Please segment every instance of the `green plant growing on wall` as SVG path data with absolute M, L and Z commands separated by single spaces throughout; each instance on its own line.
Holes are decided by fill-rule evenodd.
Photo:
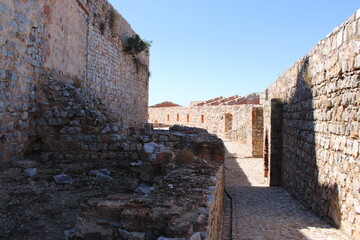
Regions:
M 116 21 L 117 17 L 115 11 L 112 9 L 110 9 L 108 13 L 108 19 L 109 27 L 111 30 L 115 30 L 114 29 L 116 25 Z
M 143 63 L 142 62 L 137 56 L 141 52 L 145 51 L 146 55 L 149 55 L 149 49 L 151 46 L 152 41 L 147 41 L 140 38 L 140 36 L 136 34 L 132 37 L 128 38 L 126 46 L 125 46 L 123 51 L 127 54 L 131 55 L 135 64 L 136 68 L 136 72 L 138 72 L 140 68 L 144 68 L 148 71 L 147 65 Z
M 152 41 L 148 41 L 141 39 L 139 35 L 136 34 L 135 36 L 131 37 L 127 40 L 127 43 L 124 49 L 124 52 L 133 56 L 133 57 L 142 52 L 143 51 L 145 51 L 148 56 L 149 52 L 149 48 L 151 47 Z
M 104 21 L 100 21 L 99 25 L 99 29 L 102 35 L 104 35 L 105 30 L 106 26 Z
M 111 32 L 111 36 L 114 37 L 116 36 L 115 30 L 116 26 L 117 15 L 114 9 L 109 9 L 111 10 L 108 10 L 106 15 L 105 16 L 105 20 L 100 20 L 99 23 L 99 29 L 102 35 L 104 36 L 107 25 Z M 99 18 L 100 16 L 100 14 L 94 13 L 94 19 Z

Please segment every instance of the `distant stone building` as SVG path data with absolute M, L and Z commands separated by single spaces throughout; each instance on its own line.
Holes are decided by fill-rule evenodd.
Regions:
M 149 108 L 153 108 L 166 107 L 179 107 L 180 105 L 167 101 L 160 103 L 149 107 Z
M 260 104 L 260 96 L 257 94 L 251 94 L 244 97 L 240 97 L 236 95 L 227 98 L 221 97 L 214 98 L 206 101 L 192 103 L 189 107 L 175 106 L 163 103 L 149 107 L 149 117 L 148 121 L 155 126 L 163 126 L 180 125 L 192 127 L 197 127 L 206 129 L 210 132 L 216 134 L 221 137 L 233 140 L 241 143 L 247 155 L 252 156 L 262 156 L 262 130 L 263 126 L 262 119 L 262 107 Z

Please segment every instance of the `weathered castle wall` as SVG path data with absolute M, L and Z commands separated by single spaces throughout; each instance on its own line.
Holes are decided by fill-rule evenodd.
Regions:
M 263 108 L 261 107 L 254 107 L 252 113 L 252 156 L 257 157 L 262 157 L 263 155 Z
M 39 0 L 37 1 L 7 1 L 0 3 L 0 44 L 1 50 L 0 59 L 1 63 L 0 74 L 0 161 L 25 158 L 27 153 L 31 151 L 30 144 L 37 136 L 35 129 L 35 116 L 39 109 L 37 105 L 39 94 L 39 84 L 43 75 L 56 74 L 62 81 L 84 86 L 91 90 L 90 94 L 95 94 L 111 109 L 124 134 L 126 134 L 128 127 L 142 127 L 146 122 L 146 111 L 148 91 L 148 58 L 144 53 L 140 54 L 136 65 L 132 57 L 123 53 L 123 45 L 128 37 L 135 34 L 128 23 L 116 12 L 106 0 L 98 1 L 82 1 Z
M 282 163 L 271 164 L 270 174 L 276 174 L 275 178 L 280 179 L 283 186 L 297 198 L 316 211 L 326 216 L 347 233 L 356 239 L 360 239 L 360 192 L 359 177 L 360 173 L 359 144 L 360 66 L 360 10 L 317 44 L 310 53 L 298 61 L 268 88 L 268 99 L 278 99 L 280 104 L 264 103 L 277 109 L 274 113 L 269 113 L 270 107 L 265 107 L 265 132 L 270 133 L 275 126 L 275 135 L 268 134 L 266 137 L 271 144 L 279 140 L 278 130 L 282 133 L 280 137 L 282 144 L 269 146 L 269 154 L 275 156 L 281 151 Z M 276 114 L 282 114 L 282 120 L 275 118 Z M 278 172 L 282 173 L 280 177 Z
M 89 10 L 88 40 L 87 69 L 85 80 L 87 88 L 96 90 L 100 97 L 108 106 L 109 110 L 113 112 L 123 128 L 143 126 L 147 121 L 146 116 L 148 104 L 148 91 L 149 61 L 148 57 L 144 52 L 140 53 L 137 60 L 128 54 L 123 53 L 127 38 L 136 34 L 126 20 L 116 13 L 112 6 L 106 1 L 97 1 L 93 0 L 87 5 Z M 101 33 L 101 24 L 105 24 L 104 34 Z
M 262 111 L 259 105 L 248 104 L 246 105 L 231 105 L 209 106 L 176 107 L 153 108 L 149 108 L 148 122 L 155 125 L 159 124 L 168 126 L 173 125 L 179 125 L 202 128 L 221 137 L 237 141 L 242 144 L 245 153 L 250 156 L 253 155 L 262 156 L 262 136 L 263 138 L 262 129 Z

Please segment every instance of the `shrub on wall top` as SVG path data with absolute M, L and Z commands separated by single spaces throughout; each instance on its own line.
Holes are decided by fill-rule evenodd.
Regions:
M 135 36 L 131 37 L 127 40 L 127 44 L 124 49 L 124 52 L 133 56 L 134 56 L 142 52 L 143 51 L 145 51 L 148 56 L 149 52 L 149 48 L 151 47 L 151 41 L 142 40 L 139 35 L 136 34 Z

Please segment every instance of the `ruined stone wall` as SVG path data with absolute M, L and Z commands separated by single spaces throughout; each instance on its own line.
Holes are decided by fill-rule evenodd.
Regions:
M 334 223 L 356 239 L 360 239 L 360 192 L 359 177 L 360 171 L 359 160 L 359 144 L 360 66 L 360 10 L 344 23 L 338 27 L 312 49 L 310 53 L 298 61 L 268 88 L 268 99 L 278 99 L 282 110 L 282 119 L 280 123 L 276 124 L 279 119 L 273 118 L 274 114 L 266 113 L 265 126 L 266 131 L 277 125 L 281 128 L 282 147 L 270 146 L 271 152 L 281 151 L 282 155 L 281 172 L 281 184 L 297 198 L 317 212 L 330 218 Z M 273 139 L 270 134 L 269 141 Z
M 127 173 L 135 173 L 137 177 L 132 184 L 139 187 L 126 193 L 119 193 L 109 196 L 104 199 L 95 199 L 86 206 L 75 228 L 77 235 L 86 238 L 92 235 L 100 235 L 104 238 L 121 236 L 139 233 L 146 237 L 141 239 L 170 239 L 175 238 L 198 239 L 218 239 L 221 231 L 224 193 L 224 146 L 221 140 L 203 130 L 194 130 L 191 134 L 178 127 L 178 131 L 172 131 L 156 130 L 143 135 L 139 135 L 134 139 L 142 150 L 142 158 L 137 160 L 117 158 L 113 162 L 122 165 L 122 170 L 126 169 Z M 104 161 L 95 161 L 98 164 Z M 99 219 L 104 219 L 100 223 Z
M 77 46 L 78 42 L 74 42 L 74 47 L 78 50 L 70 53 L 69 58 L 64 58 L 65 50 L 70 45 L 67 41 L 66 36 L 64 40 L 59 39 L 66 34 L 63 32 L 74 35 L 76 38 L 81 36 L 74 30 L 85 26 L 77 19 L 82 17 L 80 12 L 77 11 L 77 3 L 73 2 L 67 3 L 67 13 L 70 17 L 63 18 L 62 1 L 56 1 L 30 1 L 26 3 L 19 1 L 3 1 L 0 5 L 1 16 L 0 23 L 1 38 L 0 39 L 1 50 L 0 61 L 2 62 L 0 71 L 1 85 L 1 110 L 1 146 L 0 161 L 7 161 L 18 158 L 23 158 L 31 139 L 35 137 L 34 114 L 37 110 L 35 103 L 36 99 L 36 84 L 43 68 L 48 67 L 56 67 L 56 72 L 66 72 L 69 74 L 76 74 L 74 68 L 68 70 L 67 67 L 72 66 L 81 69 L 85 65 L 79 66 L 78 64 L 84 63 L 84 48 Z M 60 20 L 63 21 L 63 28 L 59 29 L 55 22 Z M 62 41 L 63 45 L 56 47 L 53 43 Z M 48 31 L 50 30 L 55 32 L 52 34 Z
M 253 151 L 253 148 L 261 149 L 260 156 L 262 153 L 262 141 L 256 140 L 256 138 L 262 139 L 262 134 L 256 133 L 254 128 L 259 128 L 259 131 L 262 131 L 262 114 L 256 114 L 255 112 L 262 107 L 255 105 L 225 105 L 223 106 L 203 106 L 199 107 L 195 106 L 189 107 L 177 107 L 155 108 L 149 108 L 149 117 L 148 121 L 156 126 L 159 124 L 167 126 L 174 125 L 181 125 L 202 128 L 221 137 L 237 141 L 241 143 L 247 155 L 252 155 Z M 259 150 L 254 150 L 255 155 L 259 153 Z M 254 143 L 257 146 L 253 146 Z
M 115 119 L 121 127 L 122 133 L 126 134 L 128 127 L 143 127 L 146 122 L 146 111 L 148 92 L 148 57 L 143 53 L 138 56 L 137 65 L 132 57 L 122 53 L 123 45 L 127 38 L 134 34 L 129 25 L 110 5 L 106 0 L 98 1 L 82 1 L 39 0 L 37 1 L 4 1 L 0 3 L 0 46 L 1 50 L 0 59 L 1 63 L 0 74 L 0 161 L 7 161 L 25 158 L 28 152 L 33 151 L 30 144 L 38 138 L 35 123 L 35 115 L 40 114 L 40 110 L 37 105 L 41 80 L 48 81 L 41 76 L 56 75 L 58 79 L 79 86 L 84 86 L 91 90 L 88 94 L 96 94 L 112 111 Z
M 263 108 L 261 107 L 254 107 L 252 113 L 252 156 L 257 157 L 262 157 L 263 155 Z
M 106 160 L 129 160 L 136 161 L 141 158 L 142 145 L 137 141 L 129 142 L 123 134 L 118 123 L 108 111 L 107 106 L 98 98 L 91 94 L 91 90 L 84 88 L 77 88 L 70 84 L 65 84 L 49 74 L 41 77 L 48 79 L 40 85 L 41 96 L 38 96 L 38 105 L 39 111 L 35 113 L 35 119 L 37 137 L 30 145 L 33 150 L 33 155 L 38 149 L 40 157 L 40 161 L 46 164 L 52 165 L 60 163 L 87 162 L 94 162 Z
M 222 220 L 224 208 L 224 195 L 225 183 L 225 179 L 224 166 L 220 167 L 213 180 L 216 184 L 212 187 L 212 191 L 210 197 L 208 196 L 209 202 L 208 200 L 209 209 L 210 209 L 208 222 L 207 225 L 207 239 L 212 240 L 217 240 L 221 238 L 222 227 L 223 223 Z

